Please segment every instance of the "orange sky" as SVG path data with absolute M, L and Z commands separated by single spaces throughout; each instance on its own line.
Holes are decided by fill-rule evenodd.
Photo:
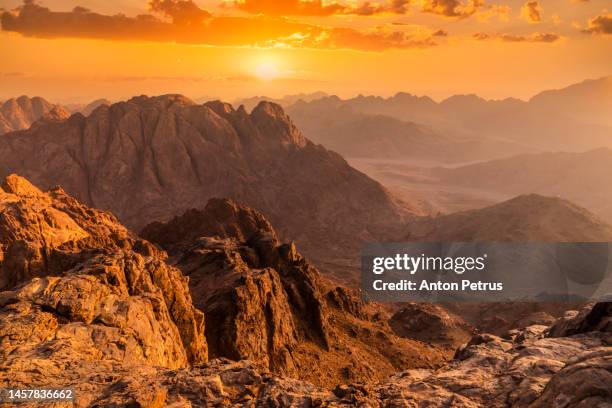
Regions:
M 273 97 L 302 92 L 324 91 L 347 97 L 361 93 L 387 95 L 402 91 L 442 98 L 457 93 L 476 93 L 489 98 L 512 96 L 526 98 L 543 89 L 556 88 L 583 80 L 612 74 L 612 12 L 606 10 L 607 0 L 539 0 L 490 2 L 479 0 L 387 0 L 364 2 L 360 0 L 331 2 L 291 0 L 192 1 L 186 0 L 57 0 L 37 1 L 24 6 L 18 0 L 0 0 L 3 9 L 0 48 L 3 61 L 0 67 L 0 100 L 23 94 L 40 95 L 57 102 L 80 102 L 102 97 L 116 100 L 139 94 L 182 93 L 193 98 L 220 98 L 228 100 L 262 94 Z

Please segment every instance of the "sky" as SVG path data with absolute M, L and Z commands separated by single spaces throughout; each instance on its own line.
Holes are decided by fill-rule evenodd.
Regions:
M 492 99 L 515 97 L 526 99 L 543 90 L 559 88 L 575 83 L 612 74 L 612 11 L 609 0 L 354 0 L 347 1 L 261 0 L 0 0 L 0 55 L 0 100 L 20 95 L 41 96 L 59 103 L 80 103 L 99 98 L 118 100 L 141 94 L 181 93 L 194 99 L 216 99 L 231 100 L 258 95 L 275 96 L 322 91 L 344 97 L 366 94 L 389 96 L 401 91 L 441 99 L 456 94 L 474 93 Z

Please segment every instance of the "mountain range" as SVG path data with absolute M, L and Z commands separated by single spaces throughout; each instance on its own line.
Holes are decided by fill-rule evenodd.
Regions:
M 612 147 L 612 124 L 609 113 L 612 109 L 612 76 L 590 80 L 561 89 L 541 92 L 527 101 L 511 98 L 500 100 L 486 100 L 475 95 L 454 95 L 438 103 L 428 97 L 420 97 L 405 93 L 399 93 L 392 97 L 362 96 L 343 100 L 334 95 L 309 101 L 299 101 L 285 108 L 309 138 L 325 145 L 335 146 L 340 153 L 348 157 L 352 154 L 373 158 L 396 158 L 401 155 L 429 160 L 458 161 L 486 160 L 514 154 L 552 150 L 578 151 L 600 147 Z M 372 140 L 382 140 L 395 147 L 384 152 L 372 147 Z M 411 154 L 411 148 L 418 153 Z M 464 148 L 461 143 L 469 143 Z
M 78 113 L 64 121 L 45 123 L 27 130 L 6 134 L 0 140 L 0 177 L 17 172 L 44 188 L 60 185 L 68 192 L 90 206 L 110 211 L 136 232 L 152 221 L 164 221 L 191 208 L 202 208 L 210 198 L 224 197 L 248 204 L 264 213 L 277 227 L 281 236 L 296 240 L 310 256 L 320 260 L 322 253 L 335 253 L 337 257 L 350 257 L 359 250 L 361 241 L 376 239 L 394 228 L 399 231 L 403 222 L 417 211 L 389 194 L 381 185 L 349 166 L 341 156 L 306 139 L 277 104 L 262 102 L 250 113 L 219 101 L 198 105 L 178 94 L 158 97 L 135 97 L 126 102 L 100 106 L 87 117 Z

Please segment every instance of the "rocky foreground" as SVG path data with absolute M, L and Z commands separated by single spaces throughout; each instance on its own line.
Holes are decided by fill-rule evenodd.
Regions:
M 9 176 L 0 188 L 0 387 L 74 387 L 79 407 L 110 406 L 148 407 L 231 406 L 309 407 L 316 406 L 411 407 L 575 407 L 605 407 L 612 399 L 612 305 L 604 303 L 592 305 L 579 312 L 571 312 L 551 325 L 530 325 L 502 335 L 477 334 L 446 363 L 445 349 L 398 336 L 391 326 L 400 326 L 410 338 L 411 306 L 403 309 L 390 319 L 385 310 L 361 302 L 349 291 L 326 282 L 293 245 L 280 243 L 273 228 L 260 213 L 227 200 L 211 200 L 203 210 L 194 210 L 165 223 L 152 223 L 142 232 L 149 242 L 133 235 L 110 214 L 85 207 L 58 188 L 43 193 L 21 177 Z M 428 321 L 433 313 L 464 336 L 471 329 L 455 318 L 426 308 L 419 310 L 417 322 Z

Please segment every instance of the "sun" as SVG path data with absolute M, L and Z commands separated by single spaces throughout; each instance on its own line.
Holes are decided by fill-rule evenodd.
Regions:
M 279 70 L 277 66 L 272 62 L 266 61 L 268 62 L 263 62 L 257 65 L 255 69 L 255 74 L 259 79 L 267 81 L 273 80 L 279 76 Z

